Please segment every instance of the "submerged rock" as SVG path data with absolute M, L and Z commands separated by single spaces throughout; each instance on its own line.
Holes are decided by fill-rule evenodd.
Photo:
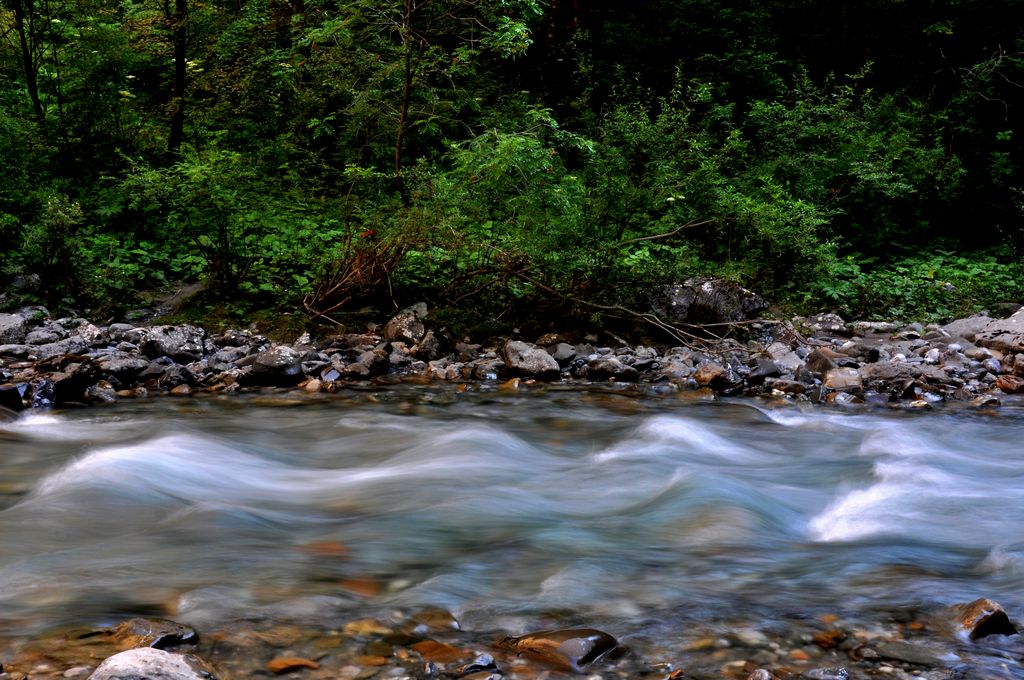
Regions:
M 153 648 L 143 647 L 122 652 L 108 658 L 89 676 L 89 680 L 216 680 L 216 676 L 208 665 L 194 656 L 176 654 Z
M 967 635 L 968 639 L 975 640 L 991 635 L 1015 635 L 1018 631 L 1006 613 L 998 603 L 986 598 L 981 598 L 972 602 L 956 605 L 952 608 L 961 634 Z
M 573 672 L 582 672 L 586 667 L 618 648 L 618 642 L 614 637 L 602 631 L 594 629 L 562 629 L 536 632 L 517 637 L 506 637 L 498 642 L 498 646 L 532 658 L 556 668 Z

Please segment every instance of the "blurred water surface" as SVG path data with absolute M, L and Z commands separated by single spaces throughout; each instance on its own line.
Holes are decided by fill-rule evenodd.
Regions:
M 1013 613 L 1024 609 L 1024 412 L 1007 407 L 995 412 L 954 410 L 917 414 L 772 408 L 760 402 L 687 404 L 675 398 L 557 390 L 519 394 L 432 391 L 405 386 L 285 407 L 256 397 L 138 402 L 112 408 L 25 415 L 0 427 L 0 636 L 31 633 L 63 625 L 99 624 L 133 613 L 169 614 L 199 626 L 255 613 L 299 619 L 398 607 L 443 607 L 463 617 L 483 619 L 570 610 L 580 622 L 616 622 L 620 629 L 648 625 L 655 611 L 685 619 L 713 616 L 726 605 L 731 617 L 807 611 L 866 612 L 895 607 L 943 605 L 987 595 Z

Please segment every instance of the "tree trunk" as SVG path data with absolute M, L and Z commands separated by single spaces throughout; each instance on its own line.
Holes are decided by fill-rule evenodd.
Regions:
M 175 7 L 172 15 L 169 0 L 165 0 L 165 16 L 171 25 L 173 46 L 174 76 L 172 88 L 171 115 L 168 143 L 168 151 L 175 154 L 179 151 L 183 140 L 185 113 L 185 91 L 187 84 L 186 51 L 187 45 L 187 0 L 175 0 Z
M 27 26 L 26 8 L 23 0 L 11 0 L 10 5 L 13 11 L 15 20 L 15 27 L 18 37 L 22 60 L 22 66 L 27 92 L 32 103 L 36 119 L 40 126 L 45 125 L 45 114 L 38 91 L 37 69 L 33 55 L 33 51 Z
M 413 82 L 413 51 L 412 42 L 414 38 L 411 26 L 414 7 L 414 0 L 404 0 L 402 34 L 402 40 L 405 53 L 403 65 L 403 89 L 398 118 L 394 154 L 394 162 L 395 180 L 404 205 L 408 206 L 409 199 L 402 175 L 404 148 L 404 139 L 407 125 Z

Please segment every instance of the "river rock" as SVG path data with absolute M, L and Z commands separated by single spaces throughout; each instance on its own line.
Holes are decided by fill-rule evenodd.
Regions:
M 9 383 L 0 384 L 0 407 L 16 411 L 20 411 L 24 409 L 23 394 L 24 387 Z
M 36 346 L 31 348 L 31 354 L 35 356 L 37 360 L 42 361 L 69 354 L 80 354 L 87 351 L 92 343 L 83 337 L 79 336 L 72 336 L 56 342 Z
M 613 356 L 602 356 L 592 360 L 588 364 L 588 374 L 591 379 L 596 380 L 607 380 L 609 379 L 621 382 L 636 382 L 639 378 L 639 372 L 634 368 L 625 364 L 620 360 Z
M 1024 351 L 1024 308 L 1005 319 L 993 321 L 988 324 L 977 333 L 973 341 L 979 346 L 997 350 L 1005 353 Z
M 177 654 L 148 647 L 142 647 L 125 651 L 107 658 L 90 676 L 88 680 L 216 680 L 216 676 L 206 664 L 194 656 Z
M 576 348 L 569 344 L 564 342 L 559 342 L 548 347 L 546 351 L 556 360 L 560 367 L 567 367 L 576 358 L 577 354 Z
M 962 338 L 972 342 L 975 340 L 976 335 L 994 321 L 992 318 L 987 315 L 981 314 L 962 319 L 958 319 L 941 327 L 941 330 L 953 338 Z
M 822 313 L 807 317 L 797 317 L 792 320 L 793 325 L 802 329 L 810 335 L 818 336 L 825 335 L 849 335 L 846 322 L 838 315 L 834 313 Z
M 27 320 L 23 316 L 12 314 L 0 314 L 0 345 L 5 344 L 20 344 L 25 343 L 28 326 Z
M 823 385 L 828 389 L 839 391 L 849 391 L 861 389 L 863 386 L 863 380 L 858 370 L 854 368 L 842 367 L 838 367 L 828 370 L 823 379 Z
M 517 637 L 507 637 L 498 642 L 498 646 L 535 659 L 556 668 L 578 673 L 583 672 L 586 667 L 619 647 L 614 637 L 602 631 L 594 629 L 561 629 L 563 630 L 540 631 Z
M 897 660 L 928 667 L 935 667 L 944 665 L 948 662 L 956 661 L 957 657 L 951 653 L 945 653 L 925 645 L 901 641 L 883 641 L 873 645 L 873 649 L 882 658 Z
M 765 350 L 782 372 L 795 373 L 800 367 L 804 365 L 804 361 L 797 352 L 792 349 L 788 344 L 781 342 L 774 342 L 768 346 Z
M 258 353 L 252 363 L 250 376 L 252 380 L 260 384 L 285 385 L 297 384 L 303 378 L 301 354 L 290 347 L 282 345 Z
M 991 635 L 1015 635 L 1018 631 L 1001 606 L 997 603 L 987 598 L 981 598 L 969 603 L 954 605 L 953 612 L 961 634 L 965 635 L 971 640 L 976 640 Z
M 1013 375 L 1005 374 L 1007 375 L 999 375 L 996 379 L 995 385 L 1005 393 L 1010 394 L 1024 392 L 1024 379 Z
M 122 383 L 130 383 L 135 381 L 138 377 L 149 365 L 150 361 L 143 357 L 125 352 L 117 351 L 106 356 L 98 361 L 98 366 L 104 375 L 112 376 Z
M 872 334 L 890 334 L 899 330 L 900 325 L 894 322 L 866 321 L 857 321 L 852 324 L 851 329 L 856 336 L 864 336 Z
M 721 364 L 713 361 L 709 361 L 698 366 L 693 376 L 699 386 L 721 387 L 728 382 L 728 370 Z
M 657 314 L 673 322 L 700 323 L 728 323 L 751 319 L 767 307 L 765 299 L 735 283 L 720 278 L 694 278 L 681 283 L 666 285 L 652 301 L 652 307 Z
M 384 328 L 383 337 L 385 341 L 401 341 L 414 346 L 424 337 L 426 330 L 422 320 L 427 314 L 427 305 L 423 303 L 418 303 L 401 311 L 387 322 Z
M 155 359 L 162 356 L 167 356 L 181 363 L 188 363 L 196 360 L 209 353 L 208 349 L 213 349 L 207 347 L 207 337 L 204 329 L 191 325 L 172 326 L 153 326 L 146 331 L 140 347 L 143 354 L 151 359 Z
M 521 341 L 511 340 L 506 343 L 502 349 L 502 356 L 507 367 L 514 372 L 542 379 L 553 379 L 558 377 L 560 369 L 558 362 L 545 350 Z

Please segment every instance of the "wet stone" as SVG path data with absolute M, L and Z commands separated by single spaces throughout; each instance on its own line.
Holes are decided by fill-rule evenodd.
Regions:
M 991 635 L 1013 635 L 1018 632 L 1003 609 L 998 603 L 986 598 L 981 598 L 969 603 L 956 605 L 953 609 L 960 632 L 967 635 L 969 639 L 976 640 Z
M 119 653 L 108 658 L 89 676 L 89 680 L 216 680 L 216 676 L 204 662 L 193 656 L 176 654 L 154 648 L 138 648 Z
M 928 667 L 937 667 L 956 660 L 955 655 L 939 651 L 925 645 L 899 641 L 884 641 L 873 645 L 874 651 L 882 658 L 891 659 Z
M 556 668 L 573 672 L 582 672 L 584 668 L 618 648 L 618 642 L 611 635 L 595 629 L 560 629 L 562 630 L 541 631 L 517 637 L 506 637 L 498 643 L 499 647 L 511 650 Z

